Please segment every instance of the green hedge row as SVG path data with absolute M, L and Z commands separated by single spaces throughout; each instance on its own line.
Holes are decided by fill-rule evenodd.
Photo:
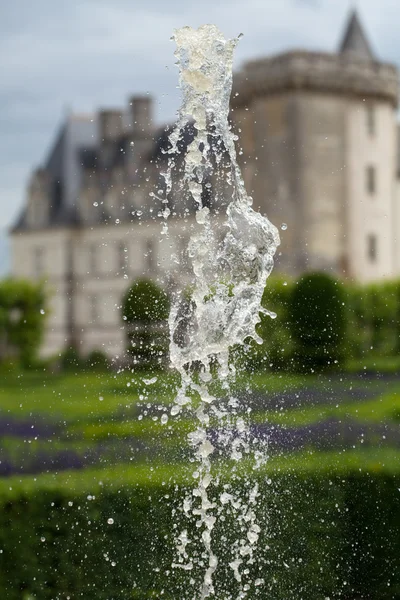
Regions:
M 142 484 L 108 488 L 93 492 L 72 493 L 67 487 L 25 489 L 15 493 L 12 498 L 3 493 L 0 498 L 0 597 L 10 600 L 51 599 L 119 600 L 157 598 L 192 600 L 200 585 L 201 573 L 194 570 L 190 574 L 171 568 L 174 525 L 182 526 L 179 509 L 172 518 L 172 506 L 180 506 L 178 489 L 172 485 Z M 387 600 L 400 597 L 400 571 L 397 563 L 400 552 L 400 477 L 381 473 L 374 475 L 354 472 L 346 475 L 304 475 L 296 474 L 274 475 L 270 485 L 262 484 L 264 499 L 261 511 L 262 532 L 260 541 L 261 559 L 251 575 L 265 579 L 265 586 L 252 593 L 251 598 L 282 600 L 313 600 L 362 598 Z M 216 575 L 216 598 L 237 598 L 237 585 L 228 566 L 235 527 L 232 516 L 228 516 L 216 533 L 220 562 Z M 195 582 L 194 588 L 187 585 L 191 576 Z
M 362 286 L 356 285 L 346 287 L 348 314 L 348 334 L 349 354 L 353 357 L 362 357 L 368 354 L 379 356 L 391 356 L 400 354 L 400 281 L 390 281 Z
M 261 346 L 254 344 L 241 353 L 244 364 L 251 369 L 271 367 L 276 369 L 295 370 L 317 370 L 337 364 L 342 366 L 351 359 L 373 359 L 392 358 L 400 354 L 400 281 L 361 285 L 340 282 L 324 274 L 315 273 L 306 275 L 296 281 L 273 277 L 268 279 L 263 299 L 263 306 L 277 315 L 275 319 L 262 315 L 258 331 L 264 341 Z
M 146 278 L 140 278 L 135 280 L 124 296 L 122 304 L 122 319 L 126 333 L 127 343 L 127 355 L 131 358 L 133 363 L 144 369 L 152 369 L 166 364 L 168 353 L 168 329 L 167 322 L 170 309 L 170 300 L 163 288 L 153 281 Z

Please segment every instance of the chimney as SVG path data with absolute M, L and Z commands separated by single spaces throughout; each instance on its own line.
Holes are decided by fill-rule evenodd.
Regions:
M 153 106 L 153 100 L 151 96 L 145 95 L 147 96 L 134 96 L 130 99 L 132 130 L 136 135 L 140 135 L 147 136 L 152 132 L 153 128 L 152 118 Z
M 122 136 L 124 132 L 123 123 L 123 116 L 121 110 L 101 110 L 99 113 L 99 128 L 100 140 L 101 142 L 114 141 L 118 139 Z

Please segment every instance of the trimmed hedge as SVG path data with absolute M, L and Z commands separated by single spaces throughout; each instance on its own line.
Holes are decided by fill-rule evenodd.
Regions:
M 293 349 L 293 341 L 291 336 L 289 314 L 289 305 L 294 285 L 293 281 L 277 276 L 271 276 L 267 281 L 262 300 L 262 308 L 274 313 L 277 317 L 273 318 L 267 314 L 260 313 L 260 322 L 257 328 L 257 332 L 264 342 L 260 345 L 252 341 L 245 347 L 235 348 L 231 355 L 239 367 L 252 371 L 256 370 L 279 369 L 289 370 Z
M 276 320 L 262 314 L 258 332 L 264 342 L 260 345 L 250 341 L 246 348 L 235 349 L 232 355 L 237 363 L 248 370 L 268 370 L 317 371 L 354 364 L 359 360 L 366 364 L 381 363 L 386 358 L 396 365 L 395 357 L 400 355 L 400 281 L 387 281 L 364 285 L 344 283 L 322 273 L 305 274 L 297 282 L 273 276 L 267 280 L 262 306 L 276 313 Z
M 145 369 L 150 369 L 161 366 L 166 360 L 168 353 L 168 332 L 167 323 L 170 307 L 170 301 L 166 292 L 153 281 L 143 278 L 135 281 L 127 291 L 123 300 L 122 309 L 122 317 L 127 331 L 127 353 L 138 366 Z
M 161 598 L 189 600 L 198 592 L 202 572 L 195 569 L 190 574 L 171 568 L 174 524 L 184 527 L 179 509 L 172 518 L 172 507 L 180 507 L 179 492 L 175 486 L 153 482 L 146 485 L 143 481 L 135 485 L 93 485 L 74 493 L 67 486 L 51 488 L 38 486 L 1 494 L 0 499 L 0 597 L 10 600 L 32 599 L 54 600 L 83 598 L 87 600 L 115 600 Z M 265 501 L 261 512 L 262 532 L 260 541 L 261 559 L 260 564 L 251 566 L 253 576 L 263 578 L 266 584 L 253 595 L 258 599 L 299 600 L 358 598 L 389 600 L 400 596 L 400 573 L 397 565 L 400 552 L 400 476 L 353 472 L 345 475 L 287 473 L 272 476 L 272 485 L 261 484 Z M 216 533 L 220 562 L 216 576 L 216 598 L 226 598 L 225 590 L 237 597 L 238 589 L 228 565 L 231 544 L 237 533 L 233 515 L 228 515 Z M 241 482 L 242 492 L 248 494 L 248 483 Z M 194 589 L 187 586 L 191 576 L 195 582 Z
M 344 343 L 347 323 L 346 322 L 345 297 L 341 283 L 325 273 L 311 273 L 301 277 L 293 289 L 290 299 L 289 306 L 291 333 L 295 345 L 294 352 L 295 361 L 298 369 L 307 371 L 331 368 L 342 362 L 344 351 Z
M 379 357 L 386 356 L 393 356 L 400 353 L 400 281 L 369 284 L 364 286 L 356 285 L 346 285 L 348 314 L 347 319 L 348 332 L 347 336 L 349 356 L 353 358 L 361 358 L 368 354 Z
M 128 323 L 138 322 L 145 323 L 157 323 L 168 319 L 170 307 L 170 302 L 167 294 L 161 287 L 151 280 L 143 278 L 135 281 L 128 290 L 123 301 L 122 311 L 124 320 Z
M 44 334 L 46 301 L 44 289 L 42 285 L 23 280 L 5 279 L 0 282 L 0 362 L 15 359 L 24 367 L 30 367 L 35 363 L 38 350 Z

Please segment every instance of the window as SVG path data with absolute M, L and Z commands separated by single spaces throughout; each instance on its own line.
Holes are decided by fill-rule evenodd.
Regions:
M 72 274 L 74 270 L 74 244 L 72 239 L 66 241 L 66 271 L 68 275 Z
M 44 251 L 43 247 L 35 247 L 34 250 L 33 256 L 34 262 L 34 274 L 36 278 L 40 278 L 44 273 Z
M 93 274 L 97 272 L 97 245 L 92 243 L 89 247 L 88 252 L 89 272 Z
M 376 235 L 370 233 L 367 237 L 367 252 L 368 258 L 370 262 L 376 262 L 377 256 L 377 239 Z
M 375 167 L 371 165 L 367 167 L 366 172 L 366 184 L 367 190 L 370 195 L 374 195 L 376 191 L 376 172 Z
M 154 254 L 154 245 L 152 240 L 147 240 L 146 245 L 146 253 L 145 251 L 146 265 L 147 269 L 151 271 L 154 270 L 155 265 Z
M 118 264 L 118 270 L 121 274 L 125 274 L 127 272 L 128 258 L 128 250 L 125 243 L 123 242 L 119 242 L 117 248 L 118 258 L 117 256 Z
M 374 136 L 376 131 L 376 114 L 375 107 L 371 104 L 367 104 L 366 109 L 366 121 L 368 134 L 371 136 Z
M 97 323 L 99 319 L 99 314 L 98 299 L 96 295 L 92 295 L 90 296 L 89 297 L 89 319 L 92 324 Z
M 188 251 L 189 245 L 187 237 L 181 234 L 178 238 L 178 245 L 179 243 L 178 249 L 179 259 L 182 271 L 183 270 L 189 270 Z

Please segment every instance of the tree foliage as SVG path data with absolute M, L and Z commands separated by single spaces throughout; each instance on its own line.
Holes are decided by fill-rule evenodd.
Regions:
M 167 321 L 170 308 L 170 301 L 166 292 L 154 282 L 148 279 L 143 278 L 135 281 L 128 290 L 123 300 L 122 311 L 123 320 L 126 324 L 128 353 L 136 364 L 145 369 L 160 365 L 165 362 L 168 350 Z
M 92 370 L 103 371 L 107 371 L 110 365 L 108 357 L 103 351 L 96 349 L 98 350 L 92 350 L 89 354 L 86 359 L 86 364 L 88 369 Z
M 295 348 L 295 356 L 298 368 L 310 369 L 321 369 L 340 363 L 342 359 L 347 325 L 346 316 L 345 295 L 342 285 L 332 277 L 324 273 L 309 273 L 300 278 L 293 290 L 290 302 L 290 309 L 291 330 Z
M 0 282 L 0 362 L 17 359 L 23 366 L 31 365 L 35 358 L 44 334 L 45 318 L 45 293 L 42 285 L 22 280 L 6 279 Z
M 400 281 L 385 281 L 361 285 L 350 284 L 346 286 L 348 313 L 347 317 L 348 325 L 349 355 L 355 358 L 363 358 L 366 354 L 380 356 L 393 356 L 399 353 L 400 349 Z
M 125 295 L 123 302 L 123 319 L 129 323 L 135 322 L 150 323 L 159 322 L 167 319 L 169 314 L 170 304 L 169 298 L 165 291 L 158 285 L 154 282 L 146 278 L 136 279 Z
M 262 308 L 277 316 L 272 318 L 269 314 L 260 313 L 260 322 L 255 330 L 263 341 L 261 345 L 252 340 L 243 348 L 238 347 L 233 350 L 232 357 L 238 367 L 250 371 L 270 369 L 286 370 L 290 368 L 290 360 L 293 346 L 289 320 L 289 304 L 294 284 L 292 280 L 276 275 L 268 277 L 262 300 Z

